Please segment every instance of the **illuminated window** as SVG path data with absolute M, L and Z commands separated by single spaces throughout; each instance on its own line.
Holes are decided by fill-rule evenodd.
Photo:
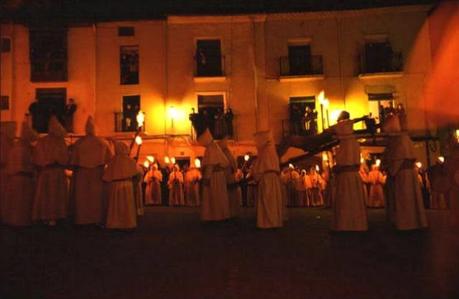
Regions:
M 394 95 L 391 93 L 368 93 L 369 107 L 369 111 L 375 119 L 377 124 L 383 122 L 385 117 L 394 110 Z
M 317 134 L 317 114 L 315 100 L 315 96 L 304 96 L 302 97 L 290 97 L 289 102 L 289 127 L 290 132 L 296 135 L 313 135 Z
M 219 139 L 224 137 L 227 132 L 227 124 L 225 116 L 226 116 L 224 108 L 224 94 L 215 94 L 213 95 L 198 95 L 198 111 L 199 115 L 201 115 L 206 127 L 208 127 L 214 138 Z
M 124 85 L 135 84 L 139 83 L 139 46 L 120 46 L 120 84 Z
M 126 132 L 137 131 L 137 118 L 136 120 L 137 115 L 140 110 L 140 95 L 133 95 L 131 96 L 123 96 L 122 113 L 118 115 L 118 121 L 115 125 L 115 131 L 121 131 Z

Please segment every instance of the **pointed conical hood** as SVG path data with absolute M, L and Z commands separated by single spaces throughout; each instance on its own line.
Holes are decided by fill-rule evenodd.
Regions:
M 30 143 L 36 140 L 37 140 L 38 136 L 37 132 L 30 127 L 28 123 L 24 121 L 22 124 L 20 137 L 22 141 L 26 143 Z
M 95 129 L 95 125 L 94 120 L 92 116 L 88 116 L 86 123 L 85 128 L 86 135 L 95 136 L 96 134 Z
M 65 137 L 66 133 L 66 131 L 65 130 L 56 117 L 56 116 L 52 115 L 49 121 L 48 132 L 48 134 L 57 137 Z
M 211 142 L 212 144 L 213 138 L 211 132 L 210 133 L 209 129 L 206 129 L 198 138 L 197 140 L 199 144 L 203 146 L 208 146 Z

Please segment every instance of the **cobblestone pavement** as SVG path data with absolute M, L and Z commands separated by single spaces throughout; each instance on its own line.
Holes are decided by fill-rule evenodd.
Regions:
M 108 299 L 195 298 L 199 299 L 230 298 L 338 298 L 343 299 L 376 298 L 459 299 L 459 232 L 450 230 L 447 225 L 447 211 L 428 211 L 431 228 L 426 232 L 398 233 L 386 224 L 383 210 L 369 210 L 370 231 L 366 233 L 348 234 L 331 234 L 328 228 L 331 211 L 322 209 L 290 209 L 290 219 L 283 229 L 263 231 L 255 229 L 254 209 L 243 209 L 242 217 L 238 220 L 219 224 L 200 224 L 197 208 L 148 208 L 135 232 L 114 232 L 91 227 L 75 227 L 63 224 L 55 228 L 35 227 L 24 229 L 0 228 L 0 299 L 64 299 L 82 298 Z

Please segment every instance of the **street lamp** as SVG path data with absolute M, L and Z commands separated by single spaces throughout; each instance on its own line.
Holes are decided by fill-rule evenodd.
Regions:
M 178 113 L 175 107 L 174 106 L 170 106 L 169 109 L 169 116 L 171 120 L 171 128 L 174 129 L 174 120 L 177 119 Z

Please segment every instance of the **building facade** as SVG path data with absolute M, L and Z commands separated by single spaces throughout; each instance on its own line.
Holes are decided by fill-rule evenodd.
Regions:
M 232 109 L 232 148 L 237 156 L 255 152 L 252 136 L 258 130 L 272 129 L 277 142 L 298 130 L 292 122 L 296 110 L 310 109 L 313 115 L 311 125 L 319 131 L 333 124 L 339 111 L 343 109 L 349 110 L 353 118 L 371 113 L 378 119 L 382 106 L 402 104 L 406 110 L 408 128 L 412 134 L 422 135 L 437 128 L 429 124 L 423 107 L 425 81 L 431 69 L 431 44 L 428 25 L 429 4 L 356 10 L 213 16 L 168 16 L 164 19 L 103 22 L 40 28 L 13 23 L 2 23 L 1 86 L 2 104 L 1 121 L 21 122 L 34 99 L 50 106 L 57 111 L 65 111 L 65 105 L 71 97 L 78 106 L 74 115 L 74 137 L 83 134 L 86 117 L 93 114 L 100 136 L 131 139 L 136 126 L 135 115 L 140 110 L 146 114 L 142 155 L 152 154 L 160 158 L 167 156 L 192 158 L 202 155 L 202 148 L 195 144 L 189 115 L 192 111 L 208 113 L 216 130 L 221 117 Z M 421 161 L 439 154 L 424 143 L 417 143 Z

